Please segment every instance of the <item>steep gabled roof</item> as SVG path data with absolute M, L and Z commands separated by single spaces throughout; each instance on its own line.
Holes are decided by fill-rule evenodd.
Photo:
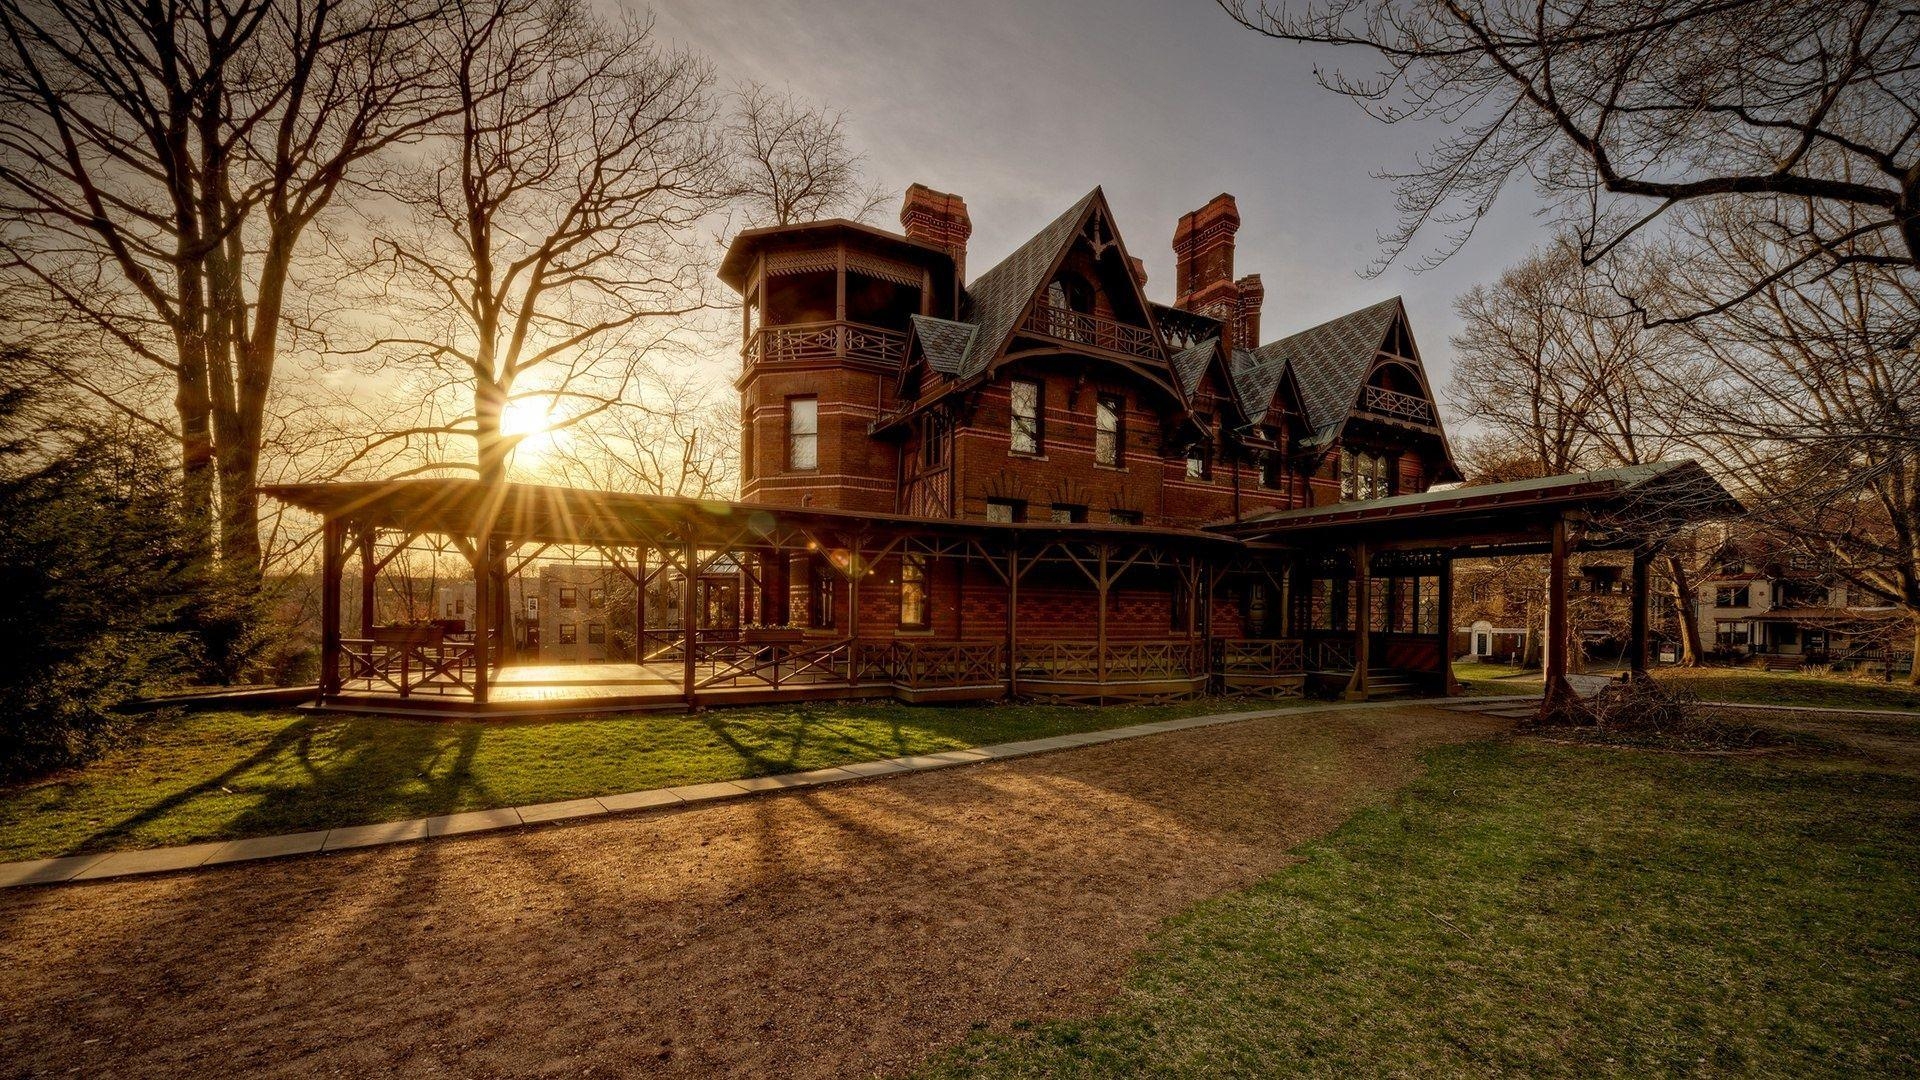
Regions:
M 932 370 L 948 376 L 956 376 L 962 371 L 970 345 L 976 335 L 976 327 L 972 324 L 915 314 L 911 319 L 913 335 Z
M 970 322 L 977 328 L 966 352 L 958 377 L 967 378 L 985 370 L 1006 344 L 1029 301 L 1043 285 L 1065 247 L 1072 241 L 1093 202 L 1101 197 L 1100 188 L 1095 188 L 1000 262 L 967 284 L 966 289 L 971 305 Z
M 1220 341 L 1216 338 L 1209 338 L 1177 353 L 1171 358 L 1171 366 L 1183 397 L 1190 403 L 1204 378 L 1207 367 L 1212 361 Z
M 1257 356 L 1265 355 L 1262 364 L 1271 364 L 1275 357 L 1293 369 L 1311 434 L 1309 442 L 1324 443 L 1335 436 L 1350 413 L 1393 324 L 1404 312 L 1400 298 L 1395 297 L 1337 318 L 1255 350 Z
M 1263 423 L 1285 374 L 1286 364 L 1284 357 L 1274 343 L 1259 349 L 1234 349 L 1229 365 L 1234 391 L 1240 403 L 1242 412 L 1251 423 Z

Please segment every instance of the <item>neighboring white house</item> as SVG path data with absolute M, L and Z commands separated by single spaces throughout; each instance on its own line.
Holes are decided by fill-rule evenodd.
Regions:
M 1845 583 L 1825 578 L 1810 568 L 1803 574 L 1769 573 L 1750 564 L 1728 566 L 1704 579 L 1698 587 L 1698 625 L 1704 642 L 1724 656 L 1778 658 L 1783 661 L 1828 662 L 1887 659 L 1887 632 L 1897 616 L 1896 609 L 1853 594 Z

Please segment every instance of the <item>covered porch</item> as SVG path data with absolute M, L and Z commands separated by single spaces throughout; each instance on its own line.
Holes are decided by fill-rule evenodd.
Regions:
M 1676 532 L 1690 523 L 1740 513 L 1741 507 L 1713 478 L 1693 462 L 1668 462 L 1491 485 L 1482 485 L 1273 513 L 1225 529 L 1247 542 L 1249 552 L 1293 553 L 1289 629 L 1301 639 L 1309 678 L 1315 686 L 1353 700 L 1412 689 L 1439 694 L 1457 693 L 1451 663 L 1452 567 L 1455 560 L 1510 555 L 1547 555 L 1543 711 L 1561 708 L 1573 695 L 1567 679 L 1572 643 L 1568 617 L 1569 557 L 1578 552 L 1631 552 L 1628 667 L 1643 673 L 1648 661 L 1650 564 Z
M 1300 692 L 1298 643 L 1228 648 L 1213 638 L 1215 569 L 1242 547 L 1232 538 L 1197 530 L 1056 523 L 1008 524 L 870 515 L 513 484 L 489 491 L 472 480 L 420 480 L 280 486 L 268 493 L 323 518 L 321 704 L 333 708 L 498 713 L 604 710 L 872 696 L 915 702 L 1020 697 L 1090 702 L 1176 698 L 1208 690 L 1222 662 L 1278 693 Z M 422 548 L 453 568 L 435 571 L 438 592 L 459 602 L 434 607 L 391 601 L 396 575 L 414 592 L 409 568 Z

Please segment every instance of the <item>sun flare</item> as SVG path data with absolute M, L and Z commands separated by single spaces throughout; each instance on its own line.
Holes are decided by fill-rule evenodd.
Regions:
M 514 400 L 508 404 L 502 418 L 503 433 L 518 440 L 515 446 L 516 453 L 523 456 L 522 460 L 539 458 L 553 448 L 558 436 L 555 427 L 558 418 L 554 415 L 550 401 L 537 398 Z

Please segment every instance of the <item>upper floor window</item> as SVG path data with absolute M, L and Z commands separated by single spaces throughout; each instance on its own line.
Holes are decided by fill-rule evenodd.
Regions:
M 1715 606 L 1722 608 L 1744 608 L 1750 606 L 1750 593 L 1749 586 L 1722 586 L 1717 588 Z
M 929 413 L 922 424 L 922 439 L 921 456 L 922 464 L 929 467 L 937 467 L 945 463 L 947 454 L 947 428 L 945 417 L 938 413 Z
M 561 608 L 571 609 L 577 607 L 577 589 L 573 587 L 562 587 L 559 591 L 559 604 Z
M 1125 525 L 1142 525 L 1142 515 L 1140 511 L 1115 508 L 1108 511 L 1108 520 L 1110 524 Z
M 1341 496 L 1343 500 L 1362 500 L 1386 497 L 1391 494 L 1391 466 L 1388 457 L 1367 451 L 1358 452 L 1343 448 L 1340 461 Z
M 1202 442 L 1193 445 L 1187 452 L 1185 473 L 1188 479 L 1203 480 L 1209 479 L 1211 475 L 1211 460 L 1210 449 L 1206 443 Z
M 1262 487 L 1269 489 L 1282 488 L 1284 479 L 1282 455 L 1275 449 L 1265 452 L 1260 464 L 1260 482 Z
M 1051 506 L 1050 519 L 1051 523 L 1069 523 L 1084 522 L 1086 513 L 1086 507 L 1077 505 L 1056 503 Z
M 1007 523 L 1017 522 L 1024 519 L 1024 503 L 1015 500 L 990 499 L 986 500 L 986 520 L 990 522 Z
M 588 622 L 587 627 L 587 643 L 592 644 L 606 644 L 606 625 L 601 622 Z
M 787 399 L 788 468 L 794 470 L 810 470 L 818 468 L 818 403 L 816 397 L 806 396 Z
M 573 644 L 577 642 L 577 624 L 568 622 L 559 624 L 558 631 L 558 640 L 560 644 Z
M 1015 453 L 1040 454 L 1043 443 L 1043 388 L 1040 381 L 1017 379 L 1011 382 L 1010 450 Z
M 1102 466 L 1119 467 L 1124 459 L 1124 401 L 1115 395 L 1099 395 L 1096 406 L 1095 445 L 1095 461 Z
M 904 628 L 924 628 L 927 624 L 927 614 L 926 565 L 925 556 L 917 554 L 906 554 L 901 557 L 900 588 L 900 625 Z
M 588 603 L 590 608 L 604 608 L 606 600 L 606 589 L 602 587 L 594 587 L 589 590 Z

